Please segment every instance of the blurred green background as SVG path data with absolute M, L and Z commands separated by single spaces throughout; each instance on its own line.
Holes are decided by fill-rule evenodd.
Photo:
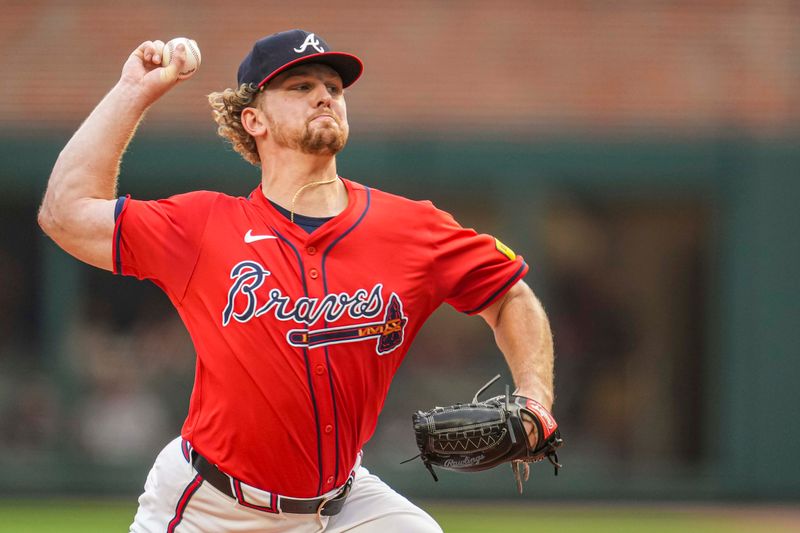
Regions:
M 800 498 L 800 396 L 796 382 L 800 374 L 800 238 L 800 68 L 800 4 L 789 1 L 692 2 L 346 1 L 324 6 L 314 2 L 142 2 L 132 5 L 87 1 L 1 2 L 0 36 L 7 52 L 0 58 L 0 207 L 0 496 L 0 531 L 35 531 L 14 526 L 13 512 L 29 515 L 24 499 L 53 498 L 52 511 L 61 524 L 93 513 L 108 515 L 108 526 L 75 526 L 80 530 L 124 529 L 156 452 L 179 432 L 187 408 L 194 372 L 192 346 L 174 310 L 155 286 L 94 270 L 68 257 L 42 235 L 35 222 L 36 210 L 58 151 L 115 80 L 126 55 L 144 39 L 187 35 L 197 40 L 204 54 L 201 70 L 152 107 L 123 161 L 119 193 L 152 199 L 203 187 L 246 196 L 260 176 L 217 138 L 204 95 L 234 84 L 235 69 L 255 38 L 294 26 L 317 32 L 336 48 L 356 53 L 366 61 L 365 75 L 347 94 L 352 139 L 339 158 L 339 174 L 394 193 L 432 200 L 467 226 L 499 237 L 532 265 L 527 279 L 548 309 L 556 342 L 556 414 L 567 442 L 560 476 L 538 467 L 523 496 L 516 495 L 510 471 L 502 469 L 467 477 L 445 472 L 435 484 L 420 463 L 398 464 L 416 453 L 409 416 L 416 409 L 466 400 L 495 373 L 509 374 L 483 322 L 443 308 L 426 324 L 395 380 L 375 435 L 366 448 L 365 464 L 403 494 L 439 502 L 503 499 L 544 512 L 561 531 L 569 514 L 577 531 L 600 531 L 603 512 L 586 519 L 567 504 L 598 502 L 614 515 L 609 531 L 626 531 L 625 519 L 650 531 L 756 531 L 754 523 L 722 512 L 720 529 L 680 526 L 683 514 L 672 509 L 666 530 L 653 525 L 660 510 L 620 511 L 620 502 L 690 504 L 688 517 L 696 518 L 694 505 L 777 506 L 780 524 L 798 525 L 796 514 L 783 512 Z M 481 525 L 470 504 L 455 511 L 440 503 L 450 531 L 505 530 Z M 61 503 L 62 496 L 123 498 L 121 505 Z

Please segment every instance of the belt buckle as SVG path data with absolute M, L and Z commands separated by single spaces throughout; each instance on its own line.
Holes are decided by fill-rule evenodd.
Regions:
M 348 479 L 343 488 L 341 492 L 334 498 L 332 499 L 346 498 L 350 491 L 351 490 L 354 479 L 355 478 L 351 475 Z
M 355 478 L 351 475 L 338 493 L 326 499 L 323 499 L 319 506 L 317 511 L 317 515 L 321 517 L 324 510 L 327 504 L 333 501 L 342 500 L 348 496 Z

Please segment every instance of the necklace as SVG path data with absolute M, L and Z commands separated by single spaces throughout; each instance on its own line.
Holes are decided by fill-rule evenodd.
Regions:
M 339 179 L 338 175 L 333 178 L 326 180 L 317 181 L 308 183 L 299 188 L 292 198 L 290 213 L 290 221 L 294 224 L 294 209 L 295 203 L 297 199 L 301 192 L 307 188 L 314 186 L 323 185 L 333 183 Z

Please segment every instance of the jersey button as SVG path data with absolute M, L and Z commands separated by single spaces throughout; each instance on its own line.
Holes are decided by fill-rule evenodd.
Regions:
M 325 370 L 323 365 L 318 365 L 315 367 L 315 371 L 317 375 L 321 375 L 323 374 Z
M 308 246 L 306 250 L 309 255 L 313 255 L 316 253 L 317 249 L 313 246 Z
M 327 484 L 332 484 L 334 480 L 334 478 L 332 476 L 327 479 Z
M 332 425 L 326 425 L 324 429 L 325 433 L 329 434 L 330 433 L 331 433 L 333 429 Z
M 318 272 L 316 269 L 312 268 L 309 272 L 309 276 L 313 279 L 317 279 L 318 277 Z

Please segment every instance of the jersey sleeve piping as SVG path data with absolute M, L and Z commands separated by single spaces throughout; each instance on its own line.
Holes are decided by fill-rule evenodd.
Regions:
M 128 206 L 128 200 L 131 195 L 127 195 L 118 198 L 115 207 L 114 215 L 115 225 L 112 237 L 112 255 L 113 273 L 115 274 L 122 275 L 122 267 L 120 247 L 120 242 L 122 234 L 122 227 L 123 215 Z
M 517 271 L 499 288 L 480 305 L 470 310 L 464 311 L 465 314 L 472 315 L 476 314 L 484 310 L 512 287 L 514 283 L 523 277 L 528 271 L 529 267 L 523 260 Z

